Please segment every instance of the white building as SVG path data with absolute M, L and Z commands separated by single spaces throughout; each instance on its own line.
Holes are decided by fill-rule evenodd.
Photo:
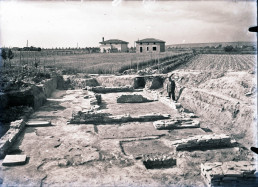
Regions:
M 104 40 L 104 36 L 102 39 L 102 42 L 98 42 L 101 44 L 100 47 L 100 52 L 104 53 L 121 52 L 128 52 L 128 42 L 116 39 Z
M 136 41 L 136 52 L 139 53 L 157 52 L 165 52 L 165 41 L 160 40 L 153 38 L 148 38 L 144 39 Z

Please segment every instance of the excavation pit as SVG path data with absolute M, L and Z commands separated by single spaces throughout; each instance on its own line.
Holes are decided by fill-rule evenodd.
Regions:
M 142 155 L 149 155 L 154 154 L 152 155 L 163 154 L 170 154 L 171 152 L 171 148 L 167 146 L 161 141 L 157 139 L 146 139 L 146 140 L 128 141 L 123 141 L 121 142 L 121 146 L 125 155 L 131 155 L 135 158 L 139 157 L 145 157 Z

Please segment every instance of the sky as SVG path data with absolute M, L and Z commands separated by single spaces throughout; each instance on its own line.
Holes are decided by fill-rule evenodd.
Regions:
M 174 44 L 193 43 L 223 42 L 246 41 L 256 41 L 256 34 L 248 32 L 248 28 L 257 25 L 257 10 L 255 1 L 240 1 L 236 0 L 214 1 L 157 1 L 153 0 L 131 1 L 120 0 L 108 1 L 16 1 L 0 1 L 0 45 L 7 47 L 25 47 L 28 39 L 29 46 L 49 48 L 62 47 L 94 47 L 98 47 L 103 37 L 107 40 L 110 39 L 119 39 L 129 42 L 129 47 L 134 46 L 134 42 L 139 39 L 150 38 L 155 38 L 166 41 L 166 45 Z

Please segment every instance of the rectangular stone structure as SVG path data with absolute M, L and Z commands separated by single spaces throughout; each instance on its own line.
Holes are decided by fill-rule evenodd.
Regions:
M 154 127 L 158 130 L 169 130 L 173 129 L 190 128 L 199 128 L 200 126 L 200 122 L 196 120 L 192 120 L 191 118 L 175 118 L 173 119 L 157 121 L 153 122 Z
M 141 95 L 137 94 L 130 94 L 132 95 L 126 94 L 128 95 L 122 95 L 117 97 L 117 103 L 142 103 L 147 102 L 151 102 L 154 100 L 150 100 L 146 98 Z
M 31 121 L 26 122 L 26 127 L 40 127 L 51 126 L 51 122 L 49 121 L 34 120 L 29 120 Z
M 152 169 L 169 168 L 175 166 L 176 166 L 176 160 L 175 155 L 171 154 L 151 154 L 149 155 L 144 155 L 142 159 L 144 166 L 145 164 L 146 169 Z
M 228 162 L 219 162 L 207 163 L 201 164 L 201 174 L 203 177 L 208 186 L 233 186 L 237 184 L 237 186 L 258 186 L 258 179 L 255 172 L 256 172 L 255 163 L 254 163 L 250 161 L 230 161 Z
M 231 140 L 230 136 L 223 134 L 215 135 L 217 134 L 211 134 L 209 135 L 199 135 L 184 139 L 171 142 L 173 143 L 171 144 L 175 147 L 176 151 L 185 150 L 197 149 L 208 148 L 218 148 L 222 147 L 231 146 Z
M 6 155 L 2 163 L 3 166 L 9 166 L 22 165 L 26 163 L 26 157 L 27 159 L 26 155 Z

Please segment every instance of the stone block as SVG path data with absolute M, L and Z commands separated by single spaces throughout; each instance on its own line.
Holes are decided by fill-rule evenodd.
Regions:
M 26 155 L 6 155 L 2 163 L 3 166 L 9 166 L 22 165 L 26 163 Z
M 51 126 L 51 122 L 49 121 L 45 121 L 35 120 L 31 120 L 26 123 L 26 127 L 40 127 Z

